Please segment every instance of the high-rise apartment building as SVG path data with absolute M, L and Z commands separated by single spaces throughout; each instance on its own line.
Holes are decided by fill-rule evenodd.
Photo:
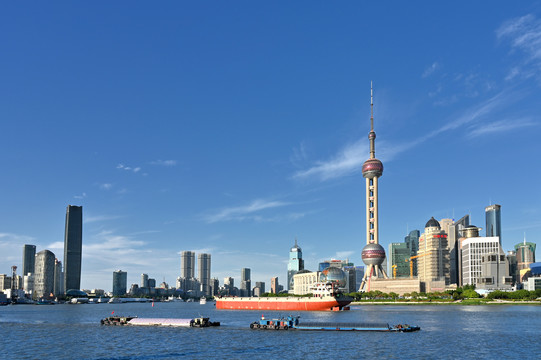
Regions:
M 44 298 L 49 299 L 53 293 L 54 289 L 55 260 L 55 254 L 48 250 L 42 250 L 36 254 L 34 276 L 34 287 L 33 298 L 35 299 Z
M 495 205 L 491 205 L 485 208 L 486 224 L 486 237 L 499 237 L 501 244 L 501 206 L 496 204 Z
M 24 246 L 23 244 L 23 262 L 22 275 L 28 275 L 28 273 L 34 273 L 35 262 L 36 246 L 34 245 L 25 244 Z
M 441 228 L 439 222 L 432 217 L 425 225 L 425 232 L 420 236 L 417 263 L 418 276 L 419 280 L 426 283 L 434 281 L 445 281 L 445 284 L 449 284 L 450 268 L 450 259 L 447 235 Z
M 11 289 L 11 284 L 12 280 L 11 276 L 9 276 L 5 274 L 0 274 L 0 291 Z
M 125 272 L 121 270 L 118 270 L 113 272 L 113 296 L 122 296 L 126 294 L 127 290 L 127 272 Z
M 295 244 L 290 250 L 289 254 L 288 269 L 288 290 L 293 291 L 293 276 L 300 271 L 304 269 L 304 261 L 302 257 L 302 250 L 297 243 L 297 239 L 295 239 Z
M 211 271 L 211 255 L 202 253 L 203 254 L 198 254 L 198 273 L 199 277 L 198 279 L 201 285 L 201 290 L 206 297 L 211 295 L 210 287 Z
M 66 212 L 65 230 L 64 249 L 64 290 L 65 292 L 72 289 L 80 290 L 81 272 L 82 248 L 82 206 L 78 206 L 68 205 Z
M 181 254 L 181 277 L 186 279 L 190 279 L 195 278 L 195 253 L 191 251 L 182 251 Z
M 148 274 L 143 274 L 145 273 L 141 274 L 141 280 L 140 287 L 143 288 L 148 288 L 148 281 L 149 279 Z
M 212 278 L 210 281 L 210 287 L 211 295 L 214 296 L 218 295 L 219 291 L 219 280 L 216 278 Z
M 278 277 L 272 277 L 271 280 L 271 293 L 276 294 L 278 293 L 278 288 L 279 284 L 278 281 Z
M 230 277 L 225 277 L 224 280 L 224 287 L 227 295 L 236 295 L 235 293 L 234 278 Z

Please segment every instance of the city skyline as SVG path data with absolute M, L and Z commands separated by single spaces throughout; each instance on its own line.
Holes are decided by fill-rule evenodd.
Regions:
M 288 252 L 295 237 L 301 246 L 306 269 L 316 270 L 319 262 L 330 258 L 345 259 L 362 266 L 361 251 L 365 244 L 364 180 L 360 171 L 369 147 L 366 131 L 370 117 L 369 81 L 374 81 L 374 114 L 378 136 L 378 157 L 385 165 L 385 175 L 380 179 L 379 242 L 384 248 L 401 241 L 413 229 L 422 230 L 427 219 L 470 217 L 470 224 L 485 228 L 485 207 L 501 204 L 501 240 L 505 252 L 524 240 L 538 244 L 541 238 L 541 191 L 537 185 L 541 103 L 541 5 L 497 3 L 488 13 L 484 4 L 468 4 L 468 17 L 460 5 L 425 4 L 408 17 L 412 4 L 356 4 L 308 6 L 302 2 L 280 6 L 265 4 L 167 4 L 168 12 L 136 5 L 125 7 L 108 4 L 99 9 L 68 2 L 49 4 L 1 4 L 6 20 L 0 23 L 7 56 L 1 58 L 0 110 L 3 125 L 0 164 L 3 170 L 0 239 L 0 273 L 8 273 L 12 264 L 22 268 L 23 244 L 36 244 L 36 253 L 49 249 L 63 262 L 65 207 L 70 204 L 84 207 L 81 288 L 111 288 L 111 273 L 119 269 L 128 272 L 127 284 L 139 283 L 141 272 L 173 285 L 179 275 L 181 250 L 212 255 L 212 278 L 235 277 L 237 285 L 242 267 L 251 269 L 252 284 L 277 276 L 286 288 Z

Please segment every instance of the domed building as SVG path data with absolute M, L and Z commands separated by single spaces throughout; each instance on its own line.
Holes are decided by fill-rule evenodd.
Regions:
M 337 267 L 329 267 L 320 273 L 319 280 L 321 282 L 335 282 L 338 286 L 340 288 L 345 288 L 347 284 L 347 277 L 344 271 Z
M 426 223 L 424 232 L 419 239 L 419 249 L 417 255 L 417 271 L 419 280 L 426 283 L 426 291 L 435 291 L 444 290 L 445 286 L 449 284 L 450 280 L 450 256 L 447 233 L 441 229 L 440 223 L 432 216 Z

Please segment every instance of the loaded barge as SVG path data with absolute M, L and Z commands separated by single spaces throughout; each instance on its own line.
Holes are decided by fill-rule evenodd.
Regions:
M 284 318 L 274 319 L 265 319 L 263 316 L 260 320 L 250 324 L 250 329 L 261 329 L 266 330 L 270 329 L 277 330 L 286 330 L 290 329 L 299 330 L 307 330 L 360 331 L 394 332 L 410 332 L 419 331 L 420 327 L 406 324 L 404 325 L 400 324 L 392 326 L 386 323 L 346 323 L 324 322 L 315 322 L 299 323 L 299 316 L 289 316 Z
M 111 316 L 99 321 L 103 325 L 119 325 L 142 326 L 163 326 L 186 327 L 201 327 L 220 326 L 220 322 L 211 322 L 207 317 L 202 317 L 191 319 L 160 318 L 139 318 L 135 316 L 122 317 L 120 316 Z

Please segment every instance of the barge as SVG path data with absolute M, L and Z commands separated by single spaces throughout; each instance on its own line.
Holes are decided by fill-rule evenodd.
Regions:
M 289 316 L 284 318 L 274 319 L 265 319 L 263 316 L 260 320 L 250 324 L 250 329 L 275 330 L 286 330 L 290 329 L 299 330 L 349 331 L 365 331 L 388 332 L 410 332 L 419 331 L 420 327 L 406 324 L 390 325 L 387 323 L 348 323 L 326 322 L 315 322 L 299 323 L 299 316 Z
M 323 283 L 316 283 L 312 288 L 312 297 L 220 297 L 216 298 L 216 309 L 239 310 L 255 310 L 288 311 L 330 311 L 349 310 L 348 306 L 353 299 L 339 292 L 335 282 L 325 282 Z
M 121 316 L 111 316 L 99 321 L 103 325 L 118 325 L 141 326 L 163 326 L 186 327 L 201 327 L 220 326 L 220 322 L 212 322 L 206 317 L 202 317 L 191 319 L 162 318 L 141 318 L 134 316 L 123 317 Z

